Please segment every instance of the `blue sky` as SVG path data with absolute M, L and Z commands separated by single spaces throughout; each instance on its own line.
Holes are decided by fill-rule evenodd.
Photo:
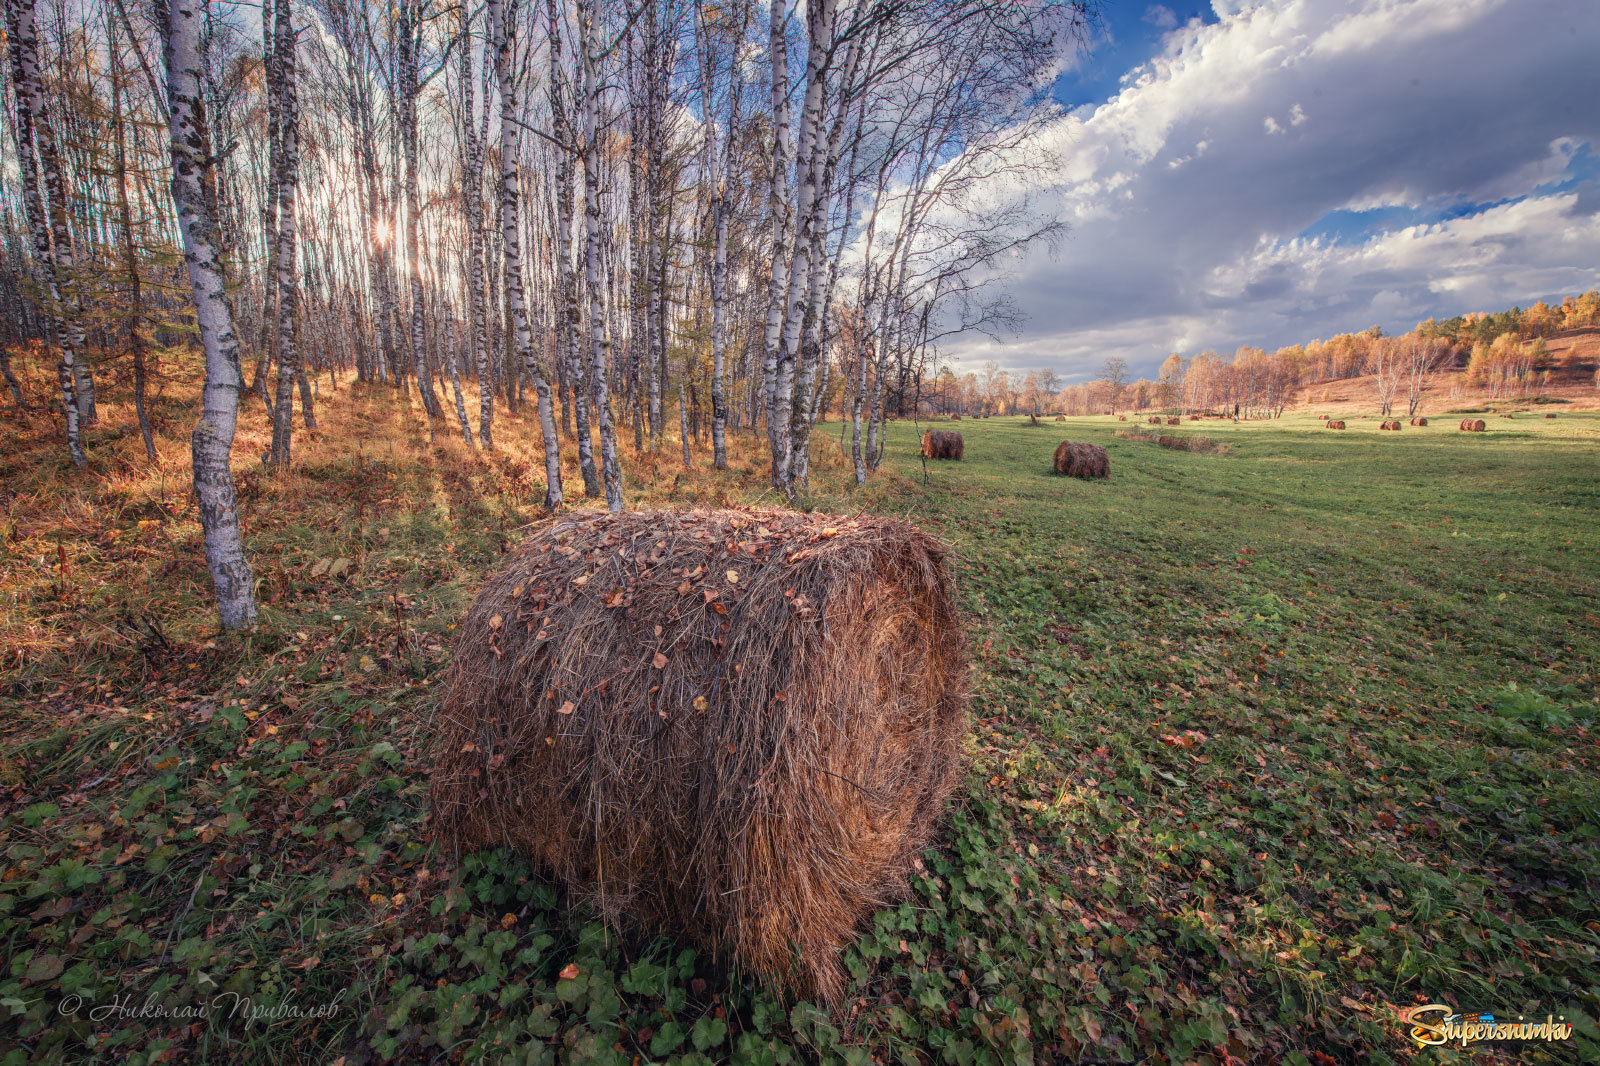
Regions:
M 1033 254 L 1005 285 L 1029 317 L 1021 337 L 999 345 L 971 337 L 952 353 L 964 366 L 994 359 L 1010 369 L 1050 366 L 1072 381 L 1095 376 L 1107 356 L 1122 356 L 1138 373 L 1151 373 L 1168 354 L 1290 344 L 1376 324 L 1400 332 L 1429 316 L 1501 309 L 1600 286 L 1600 0 L 1215 0 L 1215 4 L 1112 3 L 1089 51 L 1067 67 L 1054 90 L 1066 113 L 1043 138 L 1059 160 L 1057 179 L 1046 191 L 1070 231 L 1057 255 Z

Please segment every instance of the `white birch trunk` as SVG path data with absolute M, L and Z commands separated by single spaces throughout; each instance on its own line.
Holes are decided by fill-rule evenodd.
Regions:
M 589 401 L 580 343 L 581 317 L 577 277 L 572 258 L 574 217 L 576 210 L 576 169 L 573 157 L 577 149 L 567 110 L 568 96 L 566 75 L 562 60 L 562 22 L 556 0 L 548 0 L 547 5 L 551 83 L 550 99 L 555 137 L 558 142 L 556 206 L 557 210 L 557 259 L 559 275 L 561 334 L 557 341 L 557 359 L 565 358 L 566 375 L 571 391 L 571 411 L 577 442 L 580 469 L 587 497 L 598 498 L 601 494 L 600 478 L 594 462 L 588 410 Z
M 33 0 L 10 0 L 6 3 L 8 43 L 17 108 L 16 136 L 21 150 L 19 162 L 24 188 L 24 208 L 34 248 L 34 272 L 48 305 L 43 313 L 51 341 L 59 349 L 58 382 L 62 399 L 66 442 L 70 458 L 79 468 L 86 466 L 86 455 L 82 444 L 76 383 L 77 331 L 63 320 L 64 309 L 51 233 L 58 211 L 62 216 L 58 225 L 65 226 L 64 204 L 45 205 L 35 161 L 36 149 L 46 171 L 60 173 L 52 136 L 45 116 L 39 66 Z
M 298 303 L 298 281 L 296 268 L 298 156 L 298 120 L 296 90 L 297 49 L 289 0 L 275 0 L 275 61 L 269 69 L 276 73 L 279 123 L 279 172 L 275 181 L 278 197 L 278 231 L 276 237 L 277 377 L 272 416 L 273 426 L 271 458 L 273 466 L 285 469 L 291 461 L 292 415 L 293 396 L 299 365 L 294 328 Z
M 518 157 L 521 152 L 514 81 L 510 69 L 512 47 L 506 19 L 515 13 L 514 0 L 509 12 L 503 10 L 502 0 L 488 0 L 488 14 L 493 34 L 495 77 L 500 95 L 501 117 L 501 152 L 500 205 L 507 293 L 513 337 L 520 363 L 534 383 L 546 465 L 547 490 L 544 507 L 554 511 L 563 501 L 559 451 L 549 387 L 534 357 L 524 288 L 519 211 Z
M 419 92 L 418 52 L 421 29 L 417 22 L 422 13 L 413 0 L 402 0 L 400 21 L 399 96 L 402 147 L 406 169 L 406 234 L 410 299 L 410 342 L 414 373 L 425 411 L 430 421 L 442 416 L 442 409 L 434 389 L 427 365 L 421 255 L 418 238 L 420 211 L 420 177 L 418 173 L 418 127 L 417 104 Z
M 789 122 L 786 23 L 786 0 L 771 0 L 769 16 L 770 103 L 774 130 L 768 202 L 772 241 L 767 309 L 763 335 L 762 392 L 768 423 L 769 444 L 773 457 L 773 486 L 781 489 L 779 459 L 786 445 L 781 431 L 787 422 L 779 416 L 777 404 L 777 369 L 785 300 L 788 289 L 790 211 L 787 182 L 789 163 Z
M 173 174 L 172 194 L 184 243 L 185 257 L 205 358 L 206 376 L 202 394 L 203 407 L 192 436 L 194 483 L 203 531 L 206 557 L 215 588 L 223 629 L 236 630 L 252 625 L 256 616 L 250 568 L 244 554 L 229 459 L 243 383 L 237 341 L 227 298 L 213 212 L 211 149 L 201 97 L 200 67 L 201 0 L 172 0 L 165 19 L 167 88 Z
M 601 467 L 608 510 L 616 514 L 624 509 L 609 398 L 609 341 L 600 271 L 602 229 L 597 118 L 600 87 L 600 59 L 593 0 L 578 0 L 583 78 L 583 90 L 581 95 L 586 231 L 585 271 L 590 304 L 591 364 L 590 372 L 601 446 Z
M 484 450 L 492 449 L 494 390 L 488 371 L 487 305 L 483 259 L 483 205 L 481 197 L 484 143 L 477 124 L 469 11 L 462 5 L 460 36 L 464 155 L 463 194 L 468 238 L 466 277 L 470 315 L 470 340 L 480 388 L 479 439 Z M 489 109 L 485 100 L 485 119 Z

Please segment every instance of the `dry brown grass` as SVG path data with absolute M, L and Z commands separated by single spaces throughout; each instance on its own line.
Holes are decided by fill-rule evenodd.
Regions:
M 461 627 L 436 728 L 434 796 L 439 833 L 462 850 L 505 844 L 537 858 L 615 927 L 649 936 L 670 929 L 748 970 L 833 1001 L 845 985 L 838 953 L 863 917 L 904 893 L 910 860 L 927 844 L 958 771 L 967 700 L 965 641 L 938 543 L 904 521 L 761 510 L 569 515 L 545 524 L 484 587 Z

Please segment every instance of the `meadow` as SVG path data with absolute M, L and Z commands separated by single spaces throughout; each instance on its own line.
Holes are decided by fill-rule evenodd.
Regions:
M 914 451 L 922 426 L 891 424 L 889 460 L 865 489 L 850 489 L 835 424 L 819 426 L 810 507 L 904 515 L 952 545 L 974 662 L 970 766 L 938 845 L 921 858 L 911 900 L 877 914 L 846 957 L 853 987 L 838 1011 L 789 1001 L 669 941 L 619 942 L 510 852 L 440 855 L 428 838 L 427 745 L 434 684 L 448 660 L 452 628 L 484 575 L 539 519 L 538 463 L 510 425 L 495 456 L 479 456 L 384 401 L 346 395 L 319 410 L 325 427 L 283 475 L 238 460 L 259 443 L 245 431 L 235 461 L 263 620 L 238 639 L 216 634 L 180 433 L 161 438 L 161 462 L 144 464 L 123 419 L 108 415 L 89 476 L 73 474 L 44 423 L 0 458 L 6 501 L 0 570 L 0 944 L 0 1062 L 160 1061 L 742 1063 L 1278 1063 L 1593 1061 L 1600 1056 L 1600 705 L 1600 413 L 1489 415 L 1487 433 L 1459 433 L 1450 414 L 1394 434 L 1356 417 L 1343 434 L 1322 430 L 1313 409 L 1270 422 L 1190 422 L 1166 432 L 1204 435 L 1225 448 L 1191 453 L 1117 436 L 1129 418 L 963 420 L 965 461 L 923 464 Z M 1566 1045 L 1415 1051 L 1395 1012 L 1422 1001 L 1575 1024 Z M 630 507 L 765 502 L 759 444 L 743 436 L 724 475 L 630 454 Z M 1091 483 L 1052 476 L 1049 457 L 1064 437 L 1107 445 L 1112 477 Z

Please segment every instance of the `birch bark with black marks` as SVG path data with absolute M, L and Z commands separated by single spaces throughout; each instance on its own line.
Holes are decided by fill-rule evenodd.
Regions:
M 407 248 L 410 301 L 410 343 L 413 371 L 426 414 L 431 421 L 442 416 L 442 410 L 427 366 L 425 332 L 425 305 L 418 231 L 421 210 L 418 139 L 419 55 L 422 31 L 420 5 L 413 0 L 402 0 L 399 19 L 398 94 L 397 103 L 406 176 L 405 190 L 406 206 L 405 236 Z
M 205 358 L 205 382 L 202 392 L 202 411 L 192 435 L 194 481 L 208 565 L 213 579 L 222 627 L 227 631 L 250 627 L 256 616 L 251 571 L 244 554 L 230 463 L 230 455 L 243 383 L 237 339 L 226 294 L 214 213 L 213 164 L 200 83 L 201 0 L 171 0 L 164 22 L 173 199 L 184 244 L 185 260 Z
M 34 274 L 46 306 L 43 312 L 50 340 L 60 352 L 57 371 L 69 458 L 80 468 L 88 465 L 81 437 L 75 368 L 80 345 L 81 328 L 63 320 L 64 308 L 53 230 L 66 225 L 65 206 L 56 202 L 46 205 L 38 168 L 42 166 L 54 202 L 60 169 L 44 107 L 33 0 L 6 0 L 7 34 L 16 104 L 15 134 L 18 142 L 24 193 L 24 209 L 34 249 Z M 49 179 L 54 172 L 57 182 Z
M 300 370 L 295 331 L 298 302 L 298 273 L 296 267 L 298 161 L 297 41 L 293 26 L 290 0 L 274 0 L 275 61 L 268 71 L 274 76 L 279 116 L 279 170 L 276 183 L 278 203 L 276 262 L 277 334 L 276 338 L 277 378 L 272 414 L 273 430 L 270 457 L 275 468 L 287 468 L 291 461 L 293 422 L 293 393 Z
M 764 402 L 770 449 L 773 455 L 772 480 L 774 488 L 782 489 L 780 459 L 787 445 L 782 432 L 787 420 L 779 417 L 777 381 L 779 353 L 788 280 L 791 207 L 788 194 L 789 144 L 790 119 L 788 97 L 787 0 L 771 0 L 769 11 L 769 98 L 773 135 L 769 174 L 768 211 L 771 234 L 771 254 L 766 315 L 763 336 L 762 382 L 760 394 Z
M 822 169 L 818 153 L 824 150 L 821 134 L 823 97 L 833 43 L 834 0 L 814 0 L 807 6 L 808 48 L 806 90 L 796 151 L 797 190 L 791 263 L 788 270 L 785 313 L 776 360 L 769 417 L 778 423 L 772 445 L 772 484 L 792 497 L 794 492 L 791 476 L 792 446 L 792 406 L 802 327 L 809 297 L 813 248 Z
M 484 143 L 476 114 L 471 37 L 471 14 L 463 4 L 460 17 L 460 73 L 462 98 L 463 172 L 462 190 L 467 230 L 467 261 L 464 273 L 467 285 L 473 359 L 479 379 L 480 402 L 478 439 L 485 450 L 492 449 L 494 390 L 488 366 L 487 304 L 483 258 L 483 205 L 481 197 Z M 488 102 L 485 98 L 485 122 L 488 114 Z
M 580 35 L 580 51 L 583 80 L 581 110 L 585 198 L 585 271 L 590 303 L 591 383 L 601 445 L 601 468 L 608 511 L 619 513 L 624 507 L 609 398 L 609 339 L 601 271 L 602 218 L 601 220 L 598 127 L 601 55 L 593 0 L 578 0 L 577 7 Z
M 514 17 L 516 0 L 504 5 L 500 0 L 488 0 L 488 16 L 492 28 L 495 74 L 501 105 L 501 148 L 500 205 L 507 295 L 510 313 L 510 323 L 520 364 L 534 383 L 545 457 L 547 485 L 545 508 L 553 511 L 563 503 L 559 450 L 549 387 L 535 359 L 529 326 L 524 287 L 519 210 L 518 162 L 520 141 L 514 82 L 510 70 L 513 44 L 509 28 Z
M 547 0 L 550 83 L 549 95 L 554 135 L 557 143 L 556 180 L 558 294 L 560 331 L 557 341 L 557 358 L 566 358 L 566 375 L 571 391 L 570 408 L 576 436 L 580 470 L 588 498 L 601 496 L 600 478 L 594 462 L 588 408 L 587 376 L 581 354 L 581 313 L 578 280 L 572 258 L 574 219 L 576 211 L 576 168 L 574 156 L 579 150 L 568 110 L 569 90 L 562 56 L 564 29 L 556 0 Z
M 142 280 L 129 193 L 126 124 L 122 92 L 121 45 L 116 23 L 108 17 L 106 23 L 112 99 L 111 120 L 113 127 L 113 172 L 116 189 L 116 203 L 122 242 L 123 265 L 128 287 L 128 309 L 125 319 L 125 335 L 132 362 L 135 412 L 147 458 L 155 461 L 157 457 L 147 405 L 147 373 L 145 343 L 142 329 L 144 314 Z

